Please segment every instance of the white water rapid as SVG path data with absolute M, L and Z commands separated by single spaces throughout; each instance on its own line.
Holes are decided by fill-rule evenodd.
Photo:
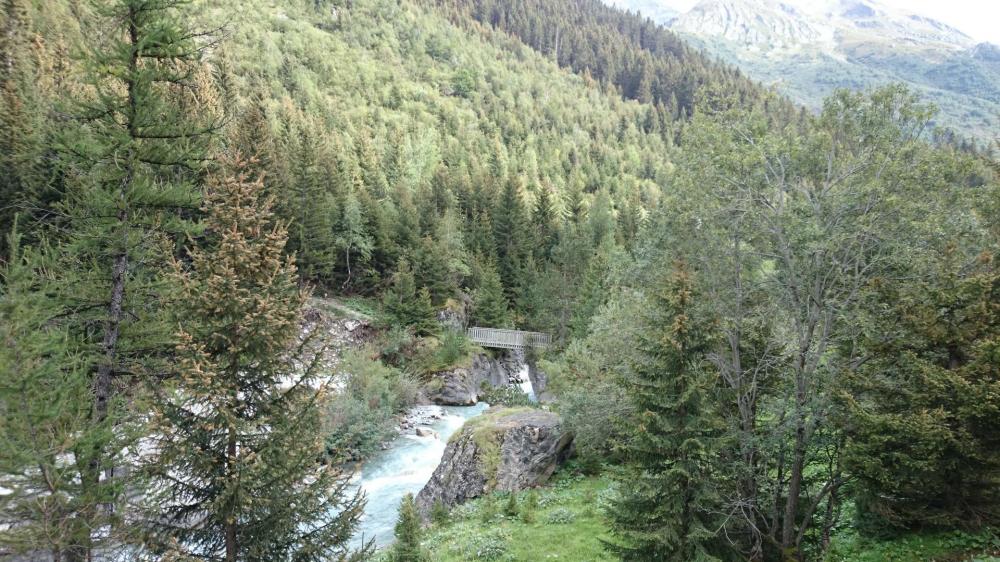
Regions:
M 363 541 L 374 539 L 377 547 L 383 547 L 393 542 L 399 504 L 406 493 L 417 494 L 430 478 L 444 453 L 449 437 L 461 428 L 466 419 L 479 415 L 489 406 L 484 403 L 468 407 L 438 406 L 420 406 L 415 417 L 427 419 L 436 412 L 442 416 L 428 424 L 417 424 L 422 427 L 430 427 L 437 435 L 422 437 L 414 435 L 401 435 L 391 442 L 389 447 L 364 463 L 356 480 L 367 496 L 367 502 L 359 529 L 352 540 L 354 546 L 360 546 Z

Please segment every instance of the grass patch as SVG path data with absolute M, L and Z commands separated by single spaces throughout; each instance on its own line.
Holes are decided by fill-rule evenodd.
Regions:
M 852 530 L 845 530 L 832 537 L 831 547 L 825 559 L 826 562 L 1000 562 L 1000 534 L 993 528 L 974 533 L 953 531 L 915 533 L 887 539 L 867 538 Z
M 593 500 L 612 485 L 610 479 L 602 476 L 584 478 L 560 470 L 548 487 L 518 493 L 515 502 L 520 507 L 517 515 L 508 514 L 504 508 L 512 503 L 506 493 L 500 493 L 476 500 L 452 510 L 449 522 L 432 527 L 425 536 L 424 544 L 432 552 L 431 561 L 452 562 L 475 560 L 530 561 L 549 560 L 562 560 L 570 562 L 590 562 L 615 560 L 602 546 L 599 539 L 608 534 L 599 510 L 593 509 Z M 525 517 L 521 512 L 529 505 L 531 516 Z M 480 511 L 485 511 L 489 518 L 481 517 Z M 546 498 L 544 507 L 540 498 Z
M 376 302 L 373 298 L 356 297 L 328 298 L 313 296 L 309 301 L 310 305 L 328 314 L 332 317 L 337 319 L 348 318 L 370 322 L 374 318 L 377 308 L 375 308 Z

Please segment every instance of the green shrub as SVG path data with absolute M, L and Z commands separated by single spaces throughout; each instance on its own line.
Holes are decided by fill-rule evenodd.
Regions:
M 491 495 L 487 495 L 480 501 L 478 508 L 478 517 L 481 523 L 486 524 L 492 523 L 495 519 L 499 512 L 495 497 Z
M 517 494 L 514 492 L 510 492 L 508 496 L 507 502 L 505 503 L 503 511 L 505 516 L 512 517 L 517 517 L 519 513 L 519 508 L 517 498 Z
M 346 378 L 344 387 L 329 398 L 323 407 L 327 454 L 334 460 L 340 462 L 360 460 L 377 451 L 381 442 L 394 436 L 395 416 L 411 405 L 416 399 L 418 386 L 401 371 L 369 358 L 370 350 L 349 351 L 344 357 L 340 367 Z
M 995 559 L 1000 553 L 1000 536 L 995 530 L 988 528 L 975 533 L 955 531 L 910 533 L 890 538 L 872 538 L 861 535 L 854 529 L 848 529 L 834 535 L 830 548 L 824 559 L 827 562 L 883 562 L 968 561 L 987 562 Z
M 557 508 L 549 512 L 546 518 L 546 522 L 550 524 L 567 524 L 571 523 L 575 520 L 576 516 L 571 510 L 564 508 Z
M 499 405 L 508 407 L 529 406 L 534 405 L 529 396 L 518 387 L 513 385 L 508 385 L 499 387 L 492 387 L 486 390 L 481 396 L 481 400 L 493 406 Z
M 410 372 L 422 378 L 434 373 L 461 367 L 467 367 L 471 365 L 472 356 L 475 350 L 464 334 L 451 330 L 444 330 L 441 335 L 422 339 L 412 345 L 403 359 L 404 368 Z
M 449 511 L 440 500 L 436 500 L 432 506 L 430 516 L 432 523 L 439 526 L 447 524 L 449 520 Z
M 387 364 L 399 367 L 404 365 L 413 352 L 416 341 L 412 333 L 404 327 L 398 326 L 391 326 L 384 334 L 381 339 L 380 346 L 380 356 Z
M 529 490 L 525 495 L 520 507 L 520 518 L 523 523 L 528 524 L 534 523 L 535 519 L 535 513 L 539 505 L 538 496 L 537 492 L 534 490 Z
M 559 396 L 557 407 L 566 425 L 575 435 L 578 468 L 587 475 L 594 475 L 601 471 L 603 463 L 613 454 L 614 446 L 626 439 L 622 421 L 630 416 L 630 404 L 621 387 L 611 381 L 598 379 L 566 388 Z
M 471 346 L 469 341 L 463 333 L 453 330 L 445 330 L 439 338 L 440 345 L 438 346 L 435 354 L 435 358 L 438 364 L 442 365 L 446 368 L 451 367 L 466 360 L 469 356 L 471 350 Z
M 467 557 L 478 560 L 493 561 L 502 559 L 506 554 L 508 550 L 509 537 L 501 530 L 495 530 L 473 538 L 470 542 L 466 550 Z

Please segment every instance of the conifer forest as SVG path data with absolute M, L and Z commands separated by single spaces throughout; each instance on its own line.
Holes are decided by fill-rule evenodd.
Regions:
M 1000 561 L 1000 116 L 992 139 L 939 125 L 935 104 L 902 83 L 832 90 L 815 110 L 638 13 L 593 0 L 0 0 L 0 561 L 90 562 L 587 561 L 918 562 Z

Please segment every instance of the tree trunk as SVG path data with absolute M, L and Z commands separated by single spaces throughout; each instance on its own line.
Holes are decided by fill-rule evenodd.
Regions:
M 347 272 L 347 277 L 344 284 L 342 286 L 342 290 L 346 289 L 349 285 L 351 281 L 352 276 L 350 258 L 350 245 L 345 249 L 345 256 Z
M 806 452 L 806 390 L 804 368 L 804 357 L 800 356 L 799 360 L 800 364 L 796 374 L 796 403 L 795 438 L 789 475 L 789 482 L 783 519 L 781 544 L 784 556 L 788 559 L 797 560 L 801 559 L 796 538 L 796 520 L 798 516 L 799 498 L 801 491 Z
M 226 562 L 236 562 L 237 558 L 236 521 L 235 505 L 233 511 L 225 521 L 225 540 Z M 227 456 L 227 466 L 226 468 L 227 476 L 231 478 L 235 470 L 237 446 L 235 429 L 230 427 L 228 431 Z

